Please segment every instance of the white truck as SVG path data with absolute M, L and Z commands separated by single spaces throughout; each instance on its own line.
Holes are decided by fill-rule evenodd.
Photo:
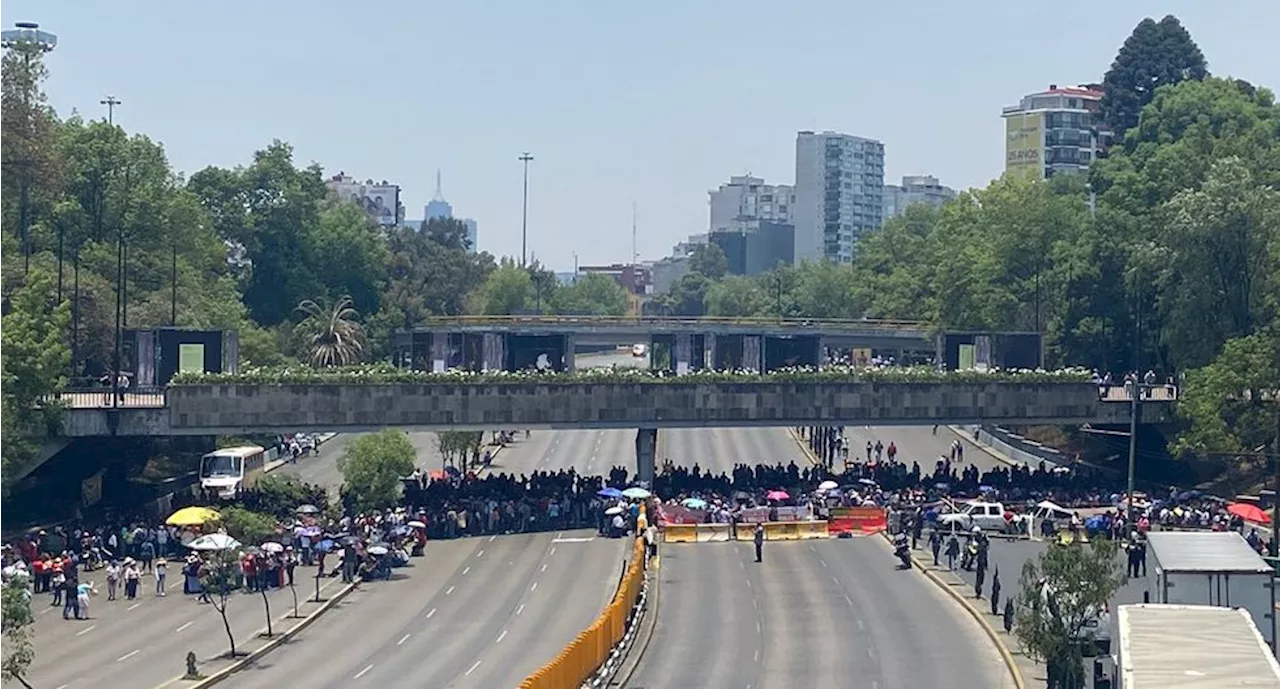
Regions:
M 1248 544 L 1238 532 L 1152 532 L 1148 534 L 1148 572 L 1145 602 L 1159 604 L 1202 605 L 1245 609 L 1274 654 L 1276 648 L 1274 570 Z
M 1211 606 L 1153 605 L 1122 605 L 1117 609 L 1115 636 L 1111 657 L 1103 662 L 1101 674 L 1110 679 L 1110 689 L 1222 689 L 1229 687 L 1280 688 L 1280 666 L 1246 611 Z M 1095 682 L 1094 687 L 1109 686 Z
M 1001 502 L 971 501 L 966 503 L 956 512 L 939 515 L 938 520 L 939 529 L 943 531 L 969 531 L 975 526 L 981 527 L 985 531 L 1007 531 L 1006 509 Z

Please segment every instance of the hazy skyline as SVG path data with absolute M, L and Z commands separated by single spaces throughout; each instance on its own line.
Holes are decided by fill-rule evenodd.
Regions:
M 579 2 L 387 2 L 358 24 L 348 3 L 314 0 L 232 1 L 215 4 L 140 2 L 123 5 L 94 0 L 58 3 L 9 0 L 0 22 L 35 21 L 60 39 L 49 59 L 49 100 L 62 116 L 106 117 L 101 98 L 117 96 L 116 123 L 162 142 L 175 169 L 188 175 L 208 165 L 237 166 L 277 137 L 294 145 L 297 164 L 400 184 L 407 217 L 417 218 L 434 191 L 437 168 L 455 215 L 479 221 L 481 249 L 500 255 L 520 254 L 521 151 L 531 151 L 529 232 L 531 252 L 556 269 L 570 268 L 575 250 L 583 264 L 627 261 L 631 250 L 632 200 L 638 207 L 640 257 L 658 258 L 686 235 L 707 230 L 707 192 L 734 175 L 752 173 L 776 184 L 793 182 L 795 131 L 829 129 L 882 140 L 886 147 L 886 184 L 908 174 L 930 174 L 956 189 L 985 185 L 1002 171 L 1004 132 L 999 110 L 1046 86 L 1100 81 L 1123 41 L 1144 16 L 1178 15 L 1206 56 L 1212 73 L 1280 88 L 1280 51 L 1268 48 L 1280 23 L 1280 3 L 1266 0 L 1213 4 L 1191 0 L 1114 2 L 1090 0 L 1064 5 L 995 0 L 980 3 L 920 2 L 902 6 L 834 1 L 651 3 L 643 6 Z

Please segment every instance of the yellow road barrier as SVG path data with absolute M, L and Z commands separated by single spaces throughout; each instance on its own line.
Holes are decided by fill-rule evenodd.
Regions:
M 666 526 L 663 535 L 663 543 L 688 543 L 697 542 L 697 525 L 673 524 Z
M 579 689 L 605 662 L 614 646 L 625 636 L 627 620 L 639 597 L 644 580 L 645 554 L 644 538 L 635 538 L 632 556 L 614 597 L 597 619 L 574 639 L 555 659 L 535 672 L 519 685 L 519 689 Z M 690 525 L 693 536 L 696 540 L 696 527 Z
M 730 526 L 727 524 L 698 524 L 696 527 L 696 542 L 700 543 L 709 542 L 728 542 L 730 539 Z
M 806 522 L 797 522 L 799 538 L 803 540 L 814 539 L 825 539 L 829 537 L 828 525 L 826 521 L 808 521 Z

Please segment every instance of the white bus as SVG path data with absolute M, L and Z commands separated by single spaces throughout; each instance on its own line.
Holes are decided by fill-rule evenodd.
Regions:
M 205 455 L 201 458 L 200 475 L 201 488 L 215 492 L 221 499 L 233 498 L 239 495 L 244 489 L 252 487 L 264 472 L 265 458 L 265 449 L 259 446 L 241 446 L 220 449 Z

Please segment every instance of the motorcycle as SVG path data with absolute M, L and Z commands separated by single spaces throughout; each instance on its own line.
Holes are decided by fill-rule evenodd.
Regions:
M 900 569 L 910 569 L 912 565 L 910 551 L 907 539 L 905 534 L 901 533 L 894 537 L 894 551 L 895 555 L 900 561 Z

